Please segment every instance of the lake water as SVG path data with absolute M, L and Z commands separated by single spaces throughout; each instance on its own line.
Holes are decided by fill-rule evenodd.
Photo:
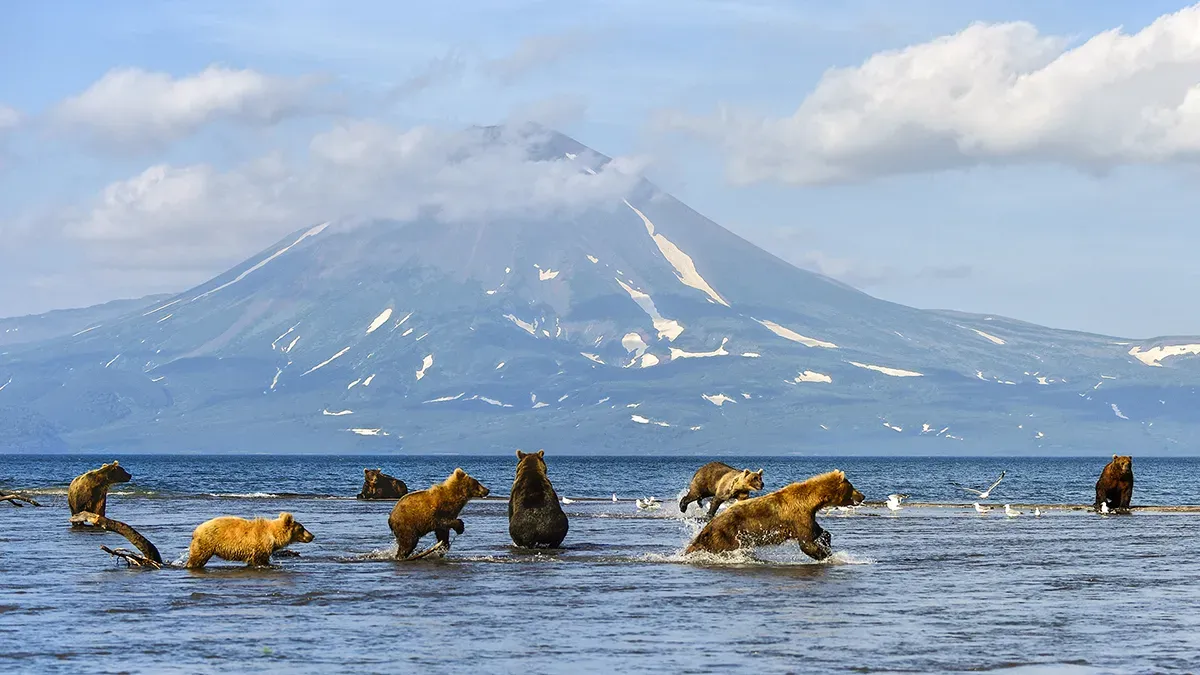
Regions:
M 763 469 L 768 490 L 838 467 L 872 501 L 902 491 L 918 502 L 957 502 L 964 507 L 861 508 L 851 515 L 821 515 L 838 554 L 821 564 L 804 557 L 794 544 L 720 558 L 687 559 L 680 554 L 702 521 L 680 515 L 674 503 L 703 459 L 636 457 L 584 458 L 547 455 L 549 473 L 559 494 L 581 500 L 566 506 L 571 528 L 562 552 L 532 554 L 510 548 L 504 499 L 473 501 L 463 512 L 466 529 L 443 559 L 404 563 L 390 560 L 389 502 L 357 502 L 363 467 L 380 467 L 417 489 L 439 481 L 460 465 L 499 495 L 508 495 L 515 457 L 322 457 L 0 456 L 0 486 L 31 491 L 49 509 L 0 507 L 0 667 L 17 672 L 496 672 L 894 672 L 1113 673 L 1195 671 L 1200 659 L 1200 514 L 1141 511 L 1129 516 L 1103 516 L 1068 508 L 1008 519 L 998 510 L 980 517 L 950 481 L 979 486 L 1008 471 L 990 503 L 1090 503 L 1104 459 L 721 458 L 732 465 Z M 109 493 L 108 516 L 131 524 L 154 542 L 167 560 L 182 560 L 195 525 L 217 515 L 271 516 L 290 510 L 317 538 L 269 569 L 252 569 L 214 559 L 204 571 L 127 569 L 97 548 L 129 545 L 116 534 L 70 530 L 64 490 L 72 477 L 117 457 L 135 478 Z M 1135 504 L 1200 504 L 1200 460 L 1135 457 Z M 651 494 L 665 502 L 659 511 L 639 511 L 632 500 Z

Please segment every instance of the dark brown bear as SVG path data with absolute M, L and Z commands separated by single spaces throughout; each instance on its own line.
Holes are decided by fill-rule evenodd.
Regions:
M 736 503 L 708 522 L 688 547 L 686 553 L 701 551 L 716 553 L 732 551 L 743 546 L 777 545 L 789 540 L 798 540 L 802 551 L 816 560 L 822 560 L 832 553 L 831 536 L 820 527 L 815 518 L 817 511 L 830 506 L 845 506 L 860 503 L 864 496 L 853 487 L 839 469 L 785 487 L 768 494 Z
M 533 453 L 525 453 L 519 450 L 515 453 L 519 460 L 508 506 L 509 528 L 511 539 L 517 546 L 528 548 L 558 548 L 568 532 L 568 520 L 560 505 L 558 497 L 548 477 L 543 450 Z
M 464 525 L 458 514 L 470 499 L 486 497 L 490 491 L 460 468 L 456 468 L 454 472 L 442 483 L 426 489 L 408 493 L 398 500 L 388 519 L 389 526 L 397 540 L 397 558 L 403 559 L 410 556 L 423 536 L 431 532 L 436 533 L 438 545 L 448 550 L 450 544 L 449 533 L 452 529 L 459 534 L 463 533 Z
M 1134 483 L 1131 456 L 1120 456 L 1114 454 L 1111 462 L 1106 465 L 1096 485 L 1096 495 L 1094 507 L 1097 511 L 1101 509 L 1101 504 L 1106 502 L 1110 510 L 1118 510 L 1129 511 Z
M 382 469 L 364 469 L 364 481 L 362 489 L 356 498 L 362 500 L 372 500 L 397 499 L 405 495 L 408 491 L 406 484 L 402 481 L 386 474 L 382 473 Z
M 85 473 L 77 477 L 70 483 L 68 491 L 68 501 L 72 516 L 81 512 L 90 512 L 101 516 L 105 516 L 106 500 L 108 489 L 111 484 L 128 482 L 132 477 L 124 468 L 120 467 L 116 460 L 99 468 Z
M 720 462 L 713 461 L 703 466 L 695 472 L 686 495 L 679 502 L 680 512 L 686 512 L 687 507 L 692 501 L 703 507 L 702 499 L 711 498 L 707 515 L 712 518 L 719 506 L 726 501 L 747 499 L 752 491 L 761 490 L 764 485 L 762 476 L 764 471 L 739 470 Z

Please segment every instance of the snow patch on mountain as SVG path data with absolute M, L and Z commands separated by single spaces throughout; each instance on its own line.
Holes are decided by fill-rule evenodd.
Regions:
M 1200 354 L 1200 344 L 1182 344 L 1178 345 L 1168 345 L 1158 346 L 1143 350 L 1141 346 L 1135 346 L 1128 351 L 1130 355 L 1146 365 L 1156 367 L 1162 367 L 1161 361 L 1168 358 L 1180 356 Z
M 980 330 L 963 326 L 959 326 L 960 328 L 964 328 L 973 332 L 993 343 L 999 345 L 1005 345 L 1006 341 L 1000 338 Z
M 704 358 L 724 356 L 730 355 L 725 348 L 729 338 L 725 337 L 722 341 L 719 347 L 715 350 L 708 352 L 690 352 L 674 347 L 670 348 L 670 357 L 672 360 L 690 358 Z
M 232 280 L 199 295 L 191 299 L 189 302 L 194 302 L 215 293 L 241 281 L 250 274 L 260 269 L 275 259 L 282 255 L 305 239 L 319 234 L 330 224 L 327 222 L 314 227 L 304 233 L 293 242 L 256 264 L 244 271 Z
M 693 259 L 680 249 L 672 242 L 661 234 L 656 233 L 653 223 L 638 209 L 630 204 L 627 200 L 623 200 L 625 204 L 639 216 L 645 225 L 647 231 L 663 256 L 674 268 L 677 278 L 684 284 L 705 293 L 714 302 L 728 307 L 729 303 L 725 301 L 697 271 Z
M 650 295 L 635 289 L 620 279 L 615 279 L 618 283 L 643 310 L 651 319 L 654 327 L 658 332 L 659 339 L 665 337 L 670 341 L 674 341 L 684 330 L 683 326 L 676 321 L 664 318 L 659 312 Z
M 847 361 L 852 365 L 857 367 L 874 371 L 887 375 L 895 377 L 920 377 L 924 375 L 919 372 L 868 364 L 852 361 Z
M 388 321 L 392 314 L 392 308 L 387 308 L 374 319 L 369 326 L 366 332 L 369 335 L 375 331 Z
M 320 363 L 302 374 L 302 377 L 319 369 L 322 368 L 346 353 L 352 347 L 347 346 L 328 359 Z
M 795 377 L 792 381 L 796 383 L 812 382 L 815 383 L 832 383 L 832 379 L 829 375 L 809 370 L 805 370 Z
M 817 347 L 830 349 L 834 349 L 838 348 L 836 344 L 804 336 L 792 330 L 771 321 L 754 319 L 758 323 L 777 335 L 784 338 L 804 345 L 810 347 Z
M 717 394 L 703 394 L 702 398 L 719 407 L 726 403 L 735 403 L 736 400 L 722 393 Z
M 421 368 L 416 371 L 416 379 L 419 381 L 425 377 L 429 368 L 431 368 L 434 362 L 434 358 L 432 354 L 429 354 L 424 357 Z

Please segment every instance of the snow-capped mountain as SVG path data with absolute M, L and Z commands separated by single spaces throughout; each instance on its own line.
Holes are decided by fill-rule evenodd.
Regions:
M 566 216 L 495 219 L 447 224 L 433 220 L 314 223 L 197 288 L 113 315 L 83 312 L 48 339 L 6 343 L 0 356 L 0 450 L 124 449 L 164 452 L 506 452 L 516 447 L 578 453 L 1057 453 L 1186 451 L 1197 437 L 1200 338 L 1135 341 L 1057 330 L 997 317 L 920 310 L 882 301 L 828 278 L 793 267 L 729 232 L 643 180 L 626 199 Z M 588 173 L 608 161 L 567 137 L 555 136 L 539 151 Z

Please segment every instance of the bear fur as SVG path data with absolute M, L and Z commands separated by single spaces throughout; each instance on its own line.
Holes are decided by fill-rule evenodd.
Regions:
M 452 474 L 442 483 L 429 488 L 408 493 L 399 499 L 390 514 L 388 524 L 397 541 L 397 558 L 403 559 L 409 557 L 422 537 L 431 532 L 436 533 L 438 545 L 449 548 L 449 532 L 452 528 L 458 535 L 464 532 L 464 524 L 457 516 L 470 499 L 486 497 L 489 493 L 488 489 L 460 468 L 456 468 Z
M 763 489 L 763 471 L 738 470 L 721 462 L 714 461 L 703 466 L 695 472 L 686 495 L 680 501 L 680 511 L 685 512 L 688 505 L 693 502 L 703 507 L 702 499 L 711 498 L 707 515 L 712 518 L 719 506 L 726 501 L 747 499 L 751 492 Z
M 508 505 L 509 530 L 511 539 L 517 546 L 525 548 L 558 548 L 568 532 L 568 519 L 561 506 L 557 495 L 548 477 L 543 450 L 533 453 L 525 453 L 519 450 L 515 453 L 519 459 Z
M 245 562 L 252 566 L 268 566 L 271 554 L 295 542 L 310 543 L 315 537 L 288 512 L 283 512 L 274 520 L 259 518 L 249 520 L 234 516 L 225 516 L 214 518 L 198 526 L 193 533 L 186 567 L 191 569 L 202 568 L 212 556 L 231 561 Z
M 1104 468 L 1096 485 L 1096 496 L 1094 506 L 1095 510 L 1100 510 L 1101 504 L 1106 502 L 1111 510 L 1129 511 L 1133 489 L 1134 481 L 1131 456 L 1121 456 L 1114 454 L 1112 460 Z
M 131 474 L 118 464 L 116 460 L 97 469 L 89 471 L 77 477 L 70 483 L 68 491 L 68 502 L 72 516 L 81 512 L 90 512 L 105 517 L 106 500 L 109 485 L 131 481 Z
M 687 548 L 686 553 L 701 551 L 716 553 L 731 551 L 744 546 L 777 545 L 789 540 L 798 540 L 802 552 L 817 560 L 822 560 L 832 553 L 831 536 L 820 527 L 815 517 L 818 510 L 832 506 L 846 506 L 859 503 L 865 498 L 846 478 L 842 471 L 834 470 L 785 487 L 765 495 L 737 502 L 708 522 Z
M 362 500 L 372 500 L 397 499 L 405 495 L 408 491 L 406 484 L 401 480 L 383 473 L 381 469 L 364 469 L 364 481 L 362 489 L 356 498 Z

